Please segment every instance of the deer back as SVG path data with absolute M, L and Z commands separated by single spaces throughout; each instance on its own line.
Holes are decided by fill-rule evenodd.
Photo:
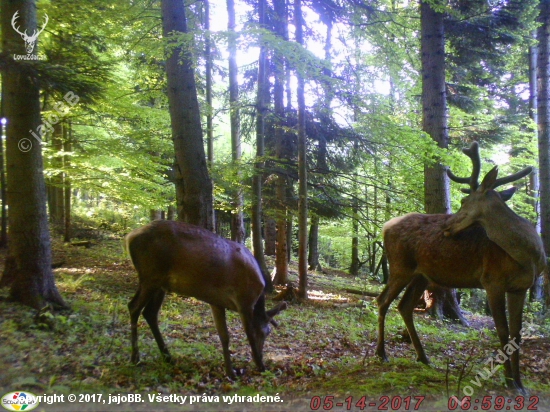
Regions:
M 259 296 L 263 294 L 265 283 L 263 275 L 254 257 L 243 245 L 220 237 L 200 227 L 176 221 L 155 221 L 130 233 L 126 239 L 127 248 L 140 277 L 140 284 L 146 286 L 159 286 L 168 291 L 191 297 L 236 311 L 241 307 L 255 304 Z
M 517 275 L 518 265 L 503 249 L 489 239 L 483 227 L 478 224 L 474 224 L 451 237 L 445 236 L 444 231 L 453 215 L 439 214 L 424 214 L 412 213 L 389 220 L 383 227 L 384 243 L 392 274 L 405 273 L 422 274 L 435 284 L 453 288 L 481 288 L 483 283 L 487 282 L 493 274 L 506 275 L 508 284 L 505 288 L 515 288 L 518 282 L 526 283 L 530 280 L 518 279 Z

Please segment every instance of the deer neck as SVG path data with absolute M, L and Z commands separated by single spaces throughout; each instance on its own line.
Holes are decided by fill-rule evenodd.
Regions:
M 529 268 L 540 265 L 541 259 L 544 260 L 544 251 L 541 239 L 533 226 L 530 222 L 514 213 L 504 202 L 496 207 L 492 207 L 489 213 L 484 214 L 480 221 L 486 232 L 489 239 L 495 243 L 500 247 L 519 264 L 524 267 Z

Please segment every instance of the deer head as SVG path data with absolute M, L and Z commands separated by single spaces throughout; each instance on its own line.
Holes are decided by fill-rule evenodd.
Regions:
M 17 33 L 21 35 L 22 38 L 25 42 L 25 47 L 28 54 L 32 53 L 34 49 L 37 39 L 40 34 L 45 28 L 49 20 L 47 13 L 45 16 L 45 21 L 40 30 L 34 30 L 34 32 L 30 37 L 25 30 L 24 32 L 19 31 L 19 27 L 16 27 L 16 21 L 19 16 L 19 11 L 16 11 L 13 16 L 11 23 L 13 28 Z
M 470 147 L 462 150 L 472 161 L 473 166 L 472 173 L 470 177 L 461 178 L 456 176 L 447 168 L 447 173 L 450 179 L 458 183 L 467 184 L 471 187 L 462 189 L 463 192 L 469 195 L 461 200 L 461 209 L 449 219 L 448 226 L 444 232 L 445 236 L 450 236 L 463 230 L 470 226 L 479 220 L 481 216 L 493 210 L 496 203 L 503 203 L 510 199 L 516 191 L 516 186 L 499 192 L 493 190 L 500 186 L 517 180 L 528 175 L 533 171 L 533 167 L 528 167 L 516 173 L 506 177 L 498 179 L 498 166 L 493 167 L 486 175 L 480 185 L 478 182 L 481 166 L 478 143 L 474 141 Z

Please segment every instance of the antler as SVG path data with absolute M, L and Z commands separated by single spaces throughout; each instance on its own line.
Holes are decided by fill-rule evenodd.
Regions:
M 474 141 L 470 147 L 471 148 L 462 148 L 463 153 L 467 155 L 471 159 L 472 163 L 472 173 L 470 177 L 466 177 L 462 178 L 456 176 L 447 168 L 447 174 L 450 179 L 458 183 L 470 185 L 470 189 L 461 189 L 464 191 L 468 191 L 468 193 L 476 190 L 480 186 L 478 181 L 481 167 L 481 162 L 479 152 L 479 147 L 478 143 Z
M 26 29 L 24 33 L 20 31 L 18 27 L 15 26 L 17 20 L 19 16 L 19 10 L 17 10 L 13 15 L 11 23 L 13 28 L 16 32 L 22 36 L 28 36 L 26 33 Z
M 530 166 L 529 166 L 514 174 L 510 175 L 509 176 L 497 179 L 493 188 L 495 188 L 502 185 L 513 182 L 522 178 L 528 175 L 533 172 L 534 168 Z
M 36 36 L 37 36 L 44 31 L 44 30 L 46 26 L 49 21 L 49 18 L 47 14 L 45 14 L 45 21 L 42 27 L 35 35 Z
M 447 174 L 449 178 L 455 182 L 463 184 L 470 184 L 470 189 L 461 189 L 465 193 L 470 193 L 476 190 L 479 186 L 478 182 L 481 166 L 481 162 L 479 152 L 479 146 L 477 142 L 473 142 L 470 148 L 463 148 L 462 151 L 472 160 L 473 168 L 471 176 L 463 178 L 455 176 L 448 168 L 447 170 Z M 514 174 L 502 178 L 496 179 L 492 189 L 494 189 L 505 184 L 511 183 L 524 177 L 533 172 L 533 167 L 529 166 Z

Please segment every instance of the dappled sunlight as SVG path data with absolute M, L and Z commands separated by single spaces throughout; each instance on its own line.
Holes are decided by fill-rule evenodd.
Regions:
M 316 301 L 330 301 L 340 303 L 345 303 L 349 302 L 349 299 L 341 295 L 332 293 L 328 293 L 320 290 L 309 290 L 307 293 L 309 299 Z

